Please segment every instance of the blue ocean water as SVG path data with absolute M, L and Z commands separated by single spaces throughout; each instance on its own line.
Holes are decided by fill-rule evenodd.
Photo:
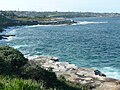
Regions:
M 28 26 L 15 27 L 7 30 L 7 34 L 13 34 L 17 35 L 14 37 L 10 37 L 6 40 L 1 41 L 0 45 L 8 45 L 13 47 L 19 50 L 26 56 L 42 55 L 46 55 L 58 57 L 61 61 L 66 61 L 75 64 L 80 67 L 85 67 L 98 69 L 104 73 L 109 77 L 120 79 L 120 18 L 74 18 L 74 20 L 78 22 L 77 24 L 69 25 L 47 25 L 49 26 L 43 25 L 45 26 L 40 25 Z

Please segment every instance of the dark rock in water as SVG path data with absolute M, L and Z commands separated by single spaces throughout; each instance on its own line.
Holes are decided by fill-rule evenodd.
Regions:
M 3 37 L 2 39 L 9 39 L 4 37 Z
M 0 36 L 0 40 L 4 37 Z
M 95 75 L 103 76 L 106 77 L 106 75 L 102 73 L 98 70 L 93 71 L 95 72 Z
M 16 35 L 0 35 L 0 40 L 3 39 L 7 39 L 7 37 L 14 36 Z
M 106 75 L 102 73 L 102 76 L 106 77 Z
M 50 61 L 51 60 L 56 61 L 59 61 L 57 57 L 51 57 Z
M 14 36 L 16 35 L 0 35 L 0 36 L 5 37 Z
M 98 70 L 93 71 L 95 72 L 95 75 L 100 75 L 102 73 Z

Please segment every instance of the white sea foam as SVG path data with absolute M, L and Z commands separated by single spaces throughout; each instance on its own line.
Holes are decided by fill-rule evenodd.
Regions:
M 40 57 L 37 55 L 32 56 L 26 55 L 24 56 L 30 60 L 34 59 L 35 58 Z
M 71 24 L 74 25 L 81 25 L 94 24 L 99 24 L 108 23 L 106 22 L 98 22 L 86 21 L 82 21 L 78 22 L 75 24 Z
M 107 77 L 112 78 L 119 79 L 120 81 L 120 70 L 116 69 L 118 68 L 109 67 L 105 67 L 101 68 L 94 68 L 99 70 L 107 76 Z
M 30 26 L 25 26 L 28 27 L 38 27 L 42 25 L 32 25 Z
M 27 47 L 29 45 L 16 45 L 11 47 L 15 47 L 13 48 L 18 49 L 22 47 Z
M 6 35 L 15 35 L 17 30 L 18 29 L 14 29 L 6 33 Z M 7 38 L 6 41 L 8 41 L 8 42 L 13 40 L 17 38 L 14 36 L 8 36 L 10 37 L 5 37 Z
M 14 29 L 9 32 L 5 34 L 12 34 L 12 35 L 16 34 L 17 29 Z
M 8 36 L 10 37 L 5 37 L 7 38 L 6 41 L 8 42 L 14 40 L 16 38 L 13 36 Z
M 68 24 L 64 24 L 54 25 L 38 25 L 40 24 L 37 25 L 25 26 L 25 28 L 34 27 L 32 28 L 36 27 L 40 27 L 45 26 L 47 27 L 48 26 L 66 26 Z
M 51 56 L 47 55 L 36 55 L 30 56 L 29 54 L 24 56 L 30 60 L 40 57 L 44 57 L 48 58 L 52 59 L 50 58 L 54 59 L 58 59 L 58 57 Z

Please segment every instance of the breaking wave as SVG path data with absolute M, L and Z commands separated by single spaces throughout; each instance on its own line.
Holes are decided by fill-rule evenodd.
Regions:
M 81 25 L 94 24 L 100 24 L 109 23 L 107 22 L 98 22 L 86 21 L 82 21 L 78 22 L 75 24 L 71 24 L 74 25 Z

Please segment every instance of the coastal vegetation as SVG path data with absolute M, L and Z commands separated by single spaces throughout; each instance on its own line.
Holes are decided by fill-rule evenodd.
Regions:
M 25 18 L 26 17 L 33 18 L 37 17 L 38 18 L 45 18 L 43 19 L 48 18 L 59 18 L 57 17 L 66 18 L 83 17 L 120 17 L 120 13 L 102 13 L 88 12 L 56 12 L 58 11 L 52 12 L 43 12 L 29 11 L 0 11 L 1 14 L 3 14 L 9 18 L 21 18 L 21 17 Z
M 57 78 L 55 73 L 50 70 L 47 70 L 43 68 L 39 65 L 37 63 L 29 62 L 28 59 L 25 58 L 22 53 L 15 49 L 8 46 L 1 46 L 0 49 L 0 90 L 86 90 L 85 87 L 85 86 L 78 85 L 77 83 L 72 83 L 68 81 L 65 80 L 64 77 Z
M 43 11 L 43 15 L 42 13 L 33 12 L 29 12 L 23 11 L 24 12 L 14 11 L 0 11 L 0 33 L 4 31 L 4 27 L 5 28 L 13 26 L 17 26 L 28 25 L 38 25 L 36 24 L 45 25 L 50 25 L 48 24 L 53 25 L 64 24 L 68 24 L 68 25 L 70 24 L 77 23 L 72 20 L 70 20 L 63 18 L 49 17 L 49 15 L 47 16 Z M 0 39 L 5 38 L 3 37 L 7 37 L 4 35 L 0 35 Z
M 25 58 L 24 57 L 22 53 L 14 49 L 7 46 L 3 46 L 5 47 L 1 47 L 0 50 L 0 74 L 11 75 L 12 74 L 16 74 L 16 75 L 20 73 L 20 68 L 26 64 L 28 60 Z
M 46 69 L 41 66 L 40 65 L 40 64 L 30 61 L 29 60 L 25 58 L 23 54 L 17 50 L 8 46 L 4 46 L 0 47 L 0 90 L 89 90 L 90 86 L 86 84 L 82 85 L 78 83 L 74 82 L 75 83 L 66 80 L 64 76 L 60 76 L 59 79 L 56 75 L 55 72 L 52 71 L 52 68 Z M 4 27 L 5 28 L 12 26 L 31 25 L 41 24 L 44 25 L 53 24 L 51 25 L 60 24 L 71 24 L 76 22 L 69 20 L 67 22 L 65 18 L 84 17 L 119 17 L 120 15 L 119 13 L 101 13 L 83 12 L 41 12 L 37 12 L 19 11 L 0 11 L 0 32 L 4 31 Z M 95 71 L 96 75 L 100 75 L 105 76 L 105 75 L 99 72 L 100 71 Z M 85 76 L 84 74 L 80 75 L 77 76 L 82 77 L 83 83 L 87 83 L 83 80 L 83 77 L 86 78 Z M 1 39 L 5 36 L 10 36 L 8 35 L 0 35 L 0 39 Z M 91 87 L 94 88 L 94 87 L 96 84 Z M 95 77 L 93 80 L 96 79 Z M 89 78 L 87 78 L 87 79 L 91 79 Z M 70 75 L 65 75 L 68 76 Z
M 39 24 L 43 25 L 47 25 L 52 24 L 50 25 L 66 24 L 71 25 L 69 24 L 78 23 L 74 21 L 73 20 L 67 19 L 66 18 L 84 17 L 120 17 L 120 14 L 118 13 L 101 13 L 85 12 L 56 12 L 58 11 L 52 12 L 44 12 L 28 11 L 0 11 L 0 32 L 4 31 L 4 27 L 5 28 L 12 26 L 30 25 L 35 25 Z M 4 38 L 2 37 L 4 36 L 0 35 L 0 39 Z
M 52 12 L 43 12 L 27 11 L 0 11 L 0 32 L 1 32 L 4 30 L 2 29 L 10 26 L 14 26 L 29 25 L 35 25 L 40 24 L 44 25 L 53 24 L 51 25 L 60 24 L 68 24 L 77 23 L 75 22 L 70 20 L 66 20 L 66 18 L 84 17 L 120 17 L 120 14 L 118 13 L 101 13 L 85 12 L 56 12 L 58 11 Z

